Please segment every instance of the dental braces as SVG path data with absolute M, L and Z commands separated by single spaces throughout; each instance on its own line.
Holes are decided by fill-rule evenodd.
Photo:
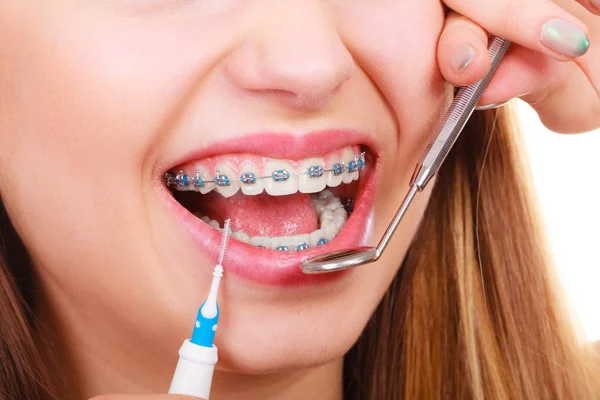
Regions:
M 359 156 L 354 154 L 354 159 L 346 164 L 343 162 L 334 163 L 331 168 L 327 169 L 320 165 L 311 166 L 304 172 L 291 173 L 285 169 L 274 170 L 271 175 L 263 176 L 257 176 L 253 173 L 242 173 L 239 178 L 231 178 L 220 173 L 219 169 L 216 169 L 216 176 L 211 180 L 205 180 L 200 176 L 200 172 L 196 170 L 196 175 L 191 177 L 186 174 L 181 169 L 177 175 L 167 171 L 164 177 L 167 186 L 187 187 L 192 186 L 195 188 L 203 188 L 205 185 L 213 183 L 217 186 L 222 187 L 230 186 L 232 182 L 240 182 L 246 185 L 253 185 L 260 179 L 271 179 L 277 182 L 283 182 L 288 180 L 292 176 L 302 176 L 306 175 L 312 178 L 318 178 L 322 176 L 327 172 L 331 172 L 335 176 L 339 176 L 346 172 L 351 173 L 362 171 L 366 167 L 365 154 L 363 151 Z
M 296 246 L 295 251 L 299 251 L 306 250 L 311 248 L 311 246 L 306 243 L 301 243 Z M 280 245 L 275 248 L 276 251 L 293 251 L 291 250 L 293 249 L 286 245 Z M 328 243 L 329 242 L 326 238 L 322 238 L 317 241 L 317 246 L 322 246 Z M 258 245 L 255 247 L 259 248 L 266 249 L 266 247 L 262 245 Z
M 295 251 L 299 251 L 306 250 L 311 248 L 311 246 L 306 243 L 301 243 L 296 246 Z M 274 249 L 277 251 L 291 251 L 292 249 L 286 245 L 281 245 L 277 247 Z M 329 242 L 326 238 L 322 238 L 317 242 L 317 246 L 321 246 L 326 244 Z M 259 245 L 255 247 L 266 249 L 266 247 L 261 245 Z

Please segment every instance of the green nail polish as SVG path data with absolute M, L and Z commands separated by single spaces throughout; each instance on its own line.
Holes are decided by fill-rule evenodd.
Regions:
M 574 58 L 582 56 L 588 51 L 590 44 L 589 39 L 583 30 L 574 24 L 561 19 L 552 19 L 545 24 L 542 29 L 542 33 L 540 39 L 542 44 L 554 52 L 561 54 L 570 58 Z

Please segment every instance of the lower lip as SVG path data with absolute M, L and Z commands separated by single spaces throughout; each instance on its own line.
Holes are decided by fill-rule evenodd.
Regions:
M 373 169 L 366 169 L 360 176 L 366 178 L 360 182 L 355 203 L 355 208 L 340 232 L 333 241 L 317 248 L 309 249 L 298 252 L 281 252 L 263 249 L 235 240 L 228 241 L 227 258 L 225 265 L 227 272 L 243 279 L 266 285 L 285 286 L 311 285 L 325 283 L 340 279 L 351 270 L 334 272 L 326 274 L 306 275 L 301 270 L 301 262 L 309 258 L 329 252 L 364 246 L 370 233 L 372 210 L 374 201 L 378 167 L 378 162 Z M 196 217 L 176 201 L 162 181 L 159 185 L 161 189 L 161 196 L 166 200 L 168 208 L 172 211 L 188 232 L 202 254 L 211 258 L 217 260 L 222 237 L 222 233 L 211 227 Z

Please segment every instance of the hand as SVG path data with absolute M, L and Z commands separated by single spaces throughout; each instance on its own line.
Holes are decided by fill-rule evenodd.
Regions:
M 195 397 L 173 394 L 169 395 L 165 394 L 159 395 L 107 395 L 97 396 L 88 400 L 204 400 L 199 398 Z
M 488 73 L 490 64 L 487 50 L 488 34 L 499 36 L 512 41 L 512 46 L 480 101 L 480 105 L 497 104 L 516 98 L 520 98 L 530 104 L 537 112 L 546 127 L 556 132 L 569 133 L 589 131 L 600 127 L 600 16 L 600 0 L 556 0 L 561 6 L 549 0 L 442 0 L 452 10 L 448 16 L 438 47 L 438 60 L 441 71 L 447 81 L 456 86 L 465 86 L 478 81 Z M 586 47 L 585 32 L 589 41 Z M 556 39 L 561 34 L 564 40 Z

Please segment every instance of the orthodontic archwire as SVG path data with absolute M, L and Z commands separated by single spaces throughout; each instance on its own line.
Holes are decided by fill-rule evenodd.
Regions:
M 346 163 L 342 161 L 335 163 L 329 168 L 325 169 L 322 165 L 317 165 L 309 167 L 306 172 L 296 172 L 292 173 L 285 169 L 274 170 L 271 175 L 259 176 L 250 172 L 242 173 L 238 179 L 221 174 L 219 169 L 216 169 L 216 176 L 211 180 L 205 180 L 200 176 L 200 172 L 197 170 L 195 176 L 191 177 L 181 170 L 176 175 L 168 171 L 164 176 L 167 186 L 187 187 L 202 188 L 206 185 L 211 183 L 221 187 L 231 186 L 231 182 L 240 182 L 247 185 L 251 185 L 255 184 L 257 180 L 271 179 L 277 182 L 283 182 L 288 180 L 292 176 L 308 176 L 311 178 L 318 178 L 322 176 L 327 172 L 331 172 L 335 176 L 339 176 L 346 172 L 351 173 L 362 171 L 366 166 L 365 152 L 362 152 L 359 156 L 355 154 L 353 160 Z
M 168 393 L 193 396 L 208 400 L 211 388 L 214 367 L 218 360 L 218 348 L 213 344 L 220 313 L 217 298 L 220 281 L 223 275 L 223 261 L 226 253 L 227 245 L 230 234 L 230 220 L 226 219 L 224 226 L 218 262 L 213 271 L 213 277 L 209 293 L 206 299 L 199 309 L 191 338 L 185 340 L 179 351 L 179 360 Z

